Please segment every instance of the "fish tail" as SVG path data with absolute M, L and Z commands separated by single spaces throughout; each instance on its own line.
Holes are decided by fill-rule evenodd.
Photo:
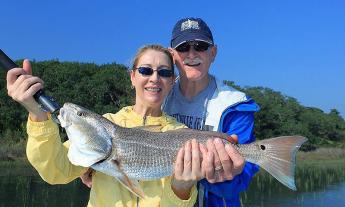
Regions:
M 288 187 L 293 190 L 297 190 L 296 187 L 294 177 L 295 173 L 296 159 L 296 154 L 298 150 L 303 143 L 307 141 L 306 137 L 299 136 L 284 136 L 282 137 L 272 138 L 259 141 L 257 143 L 264 155 L 264 158 L 259 160 L 257 164 L 268 172 L 279 181 Z

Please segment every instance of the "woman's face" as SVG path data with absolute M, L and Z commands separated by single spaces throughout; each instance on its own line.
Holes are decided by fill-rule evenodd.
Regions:
M 168 56 L 162 52 L 149 49 L 143 53 L 139 59 L 135 69 L 131 73 L 131 80 L 132 84 L 135 88 L 136 94 L 136 104 L 143 105 L 149 107 L 158 107 L 160 108 L 163 101 L 171 89 L 174 82 L 174 76 L 168 77 L 164 77 L 159 75 L 157 71 L 164 69 L 172 70 L 171 67 L 170 61 Z M 141 74 L 138 68 L 145 67 L 147 72 L 147 68 L 153 69 L 153 73 L 150 75 L 145 75 Z

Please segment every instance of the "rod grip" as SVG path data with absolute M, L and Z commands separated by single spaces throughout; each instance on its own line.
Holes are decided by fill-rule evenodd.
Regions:
M 11 60 L 0 48 L 0 66 L 4 69 L 8 71 L 9 70 L 13 68 L 15 68 L 19 66 Z

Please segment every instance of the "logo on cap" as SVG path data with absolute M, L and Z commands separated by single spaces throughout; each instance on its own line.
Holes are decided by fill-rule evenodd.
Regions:
M 196 30 L 200 29 L 199 24 L 197 21 L 189 20 L 188 18 L 188 20 L 182 23 L 181 26 L 181 31 L 183 31 L 189 29 L 198 29 Z

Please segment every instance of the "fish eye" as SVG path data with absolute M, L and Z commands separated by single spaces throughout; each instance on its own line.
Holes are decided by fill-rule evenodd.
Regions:
M 263 150 L 267 149 L 266 148 L 264 145 L 260 145 L 260 149 Z
M 77 115 L 79 116 L 83 116 L 83 113 L 81 111 L 77 111 Z

